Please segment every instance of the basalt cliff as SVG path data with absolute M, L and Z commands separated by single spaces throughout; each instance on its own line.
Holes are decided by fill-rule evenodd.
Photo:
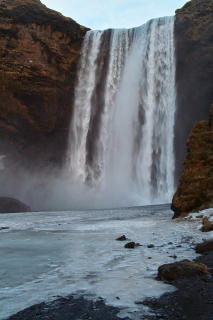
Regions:
M 176 159 L 181 163 L 185 150 L 181 147 L 187 142 L 187 155 L 184 164 L 184 169 L 180 177 L 181 166 L 177 166 L 178 170 L 177 175 L 180 179 L 178 187 L 172 202 L 172 208 L 174 212 L 174 217 L 184 216 L 191 212 L 210 207 L 213 205 L 213 160 L 213 135 L 212 126 L 213 106 L 211 106 L 209 119 L 209 107 L 213 100 L 213 2 L 208 0 L 193 0 L 186 3 L 184 7 L 176 11 L 176 24 L 175 28 L 176 40 L 177 72 L 176 71 L 177 94 L 176 135 L 175 148 L 176 146 Z M 190 134 L 188 138 L 190 128 L 193 128 Z
M 65 152 L 71 115 L 77 66 L 82 42 L 87 29 L 70 18 L 66 18 L 59 13 L 49 9 L 38 0 L 8 0 L 0 2 L 0 155 L 5 156 L 7 164 L 11 160 L 30 166 L 30 164 L 51 163 L 55 165 L 62 163 Z
M 195 122 L 202 120 L 208 120 L 209 114 L 209 108 L 213 100 L 213 1 L 209 0 L 193 0 L 186 3 L 182 9 L 176 10 L 175 32 L 176 62 L 176 75 L 177 97 L 177 107 L 175 123 L 175 142 L 176 164 L 176 182 L 178 182 L 182 168 L 182 164 L 187 150 L 184 148 L 190 132 Z

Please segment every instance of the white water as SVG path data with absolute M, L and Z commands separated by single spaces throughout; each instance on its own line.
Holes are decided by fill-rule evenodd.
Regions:
M 85 184 L 93 188 L 94 193 L 101 195 L 99 206 L 106 207 L 110 202 L 110 206 L 137 205 L 170 202 L 174 191 L 174 152 L 173 148 L 175 101 L 176 96 L 175 85 L 175 64 L 173 31 L 174 27 L 174 17 L 166 17 L 152 20 L 138 28 L 124 30 L 88 31 L 83 46 L 78 75 L 78 83 L 76 87 L 74 112 L 70 130 L 70 141 L 67 166 L 72 181 Z
M 198 230 L 202 219 L 176 220 L 171 219 L 172 213 L 166 205 L 160 206 L 108 210 L 57 212 L 41 212 L 6 214 L 0 214 L 0 227 L 10 227 L 0 231 L 0 319 L 4 319 L 8 316 L 38 302 L 54 300 L 56 295 L 81 294 L 90 299 L 98 299 L 101 295 L 107 304 L 121 308 L 120 315 L 124 316 L 128 315 L 134 319 L 141 319 L 140 314 L 146 313 L 147 309 L 141 305 L 135 304 L 135 302 L 142 301 L 147 297 L 158 297 L 166 291 L 173 291 L 174 287 L 156 280 L 157 268 L 164 263 L 175 262 L 173 255 L 177 256 L 177 261 L 184 259 L 192 259 L 196 257 L 193 244 L 212 237 L 213 232 L 203 233 Z M 132 250 L 123 248 L 126 242 L 114 241 L 117 237 L 124 234 L 133 241 L 138 242 L 143 245 Z M 153 244 L 154 248 L 147 248 L 148 244 Z

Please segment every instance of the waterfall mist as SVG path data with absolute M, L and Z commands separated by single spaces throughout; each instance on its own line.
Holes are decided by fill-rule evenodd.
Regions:
M 70 127 L 69 142 L 66 163 L 61 173 L 53 169 L 41 170 L 36 169 L 30 174 L 20 167 L 10 166 L 8 170 L 1 170 L 1 178 L 0 191 L 1 195 L 12 196 L 31 206 L 32 210 L 60 210 L 106 208 L 134 206 L 165 203 L 171 202 L 174 189 L 174 152 L 173 148 L 175 103 L 176 96 L 175 83 L 174 26 L 174 17 L 167 17 L 152 20 L 138 28 L 98 31 L 90 31 L 85 35 L 77 78 L 74 109 Z M 0 161 L 3 168 L 7 161 L 7 157 Z

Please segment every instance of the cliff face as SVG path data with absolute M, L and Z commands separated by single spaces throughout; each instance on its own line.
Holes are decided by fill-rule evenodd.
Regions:
M 176 75 L 177 91 L 177 108 L 176 117 L 175 136 L 176 168 L 176 179 L 178 182 L 182 168 L 182 163 L 184 159 L 186 151 L 184 147 L 192 127 L 196 121 L 207 120 L 209 115 L 209 107 L 213 100 L 213 0 L 193 0 L 186 3 L 182 9 L 176 10 L 175 32 L 177 69 Z
M 181 175 L 180 183 L 172 201 L 172 209 L 175 213 L 174 218 L 185 215 L 190 212 L 195 212 L 202 209 L 213 207 L 213 103 L 210 109 L 210 114 L 209 121 L 200 121 L 195 124 L 187 141 L 188 154 L 184 163 L 184 169 Z
M 87 29 L 79 25 L 75 21 L 47 8 L 38 0 L 7 0 L 0 2 L 0 155 L 7 155 L 7 163 L 10 158 L 31 161 L 39 163 L 40 160 L 60 164 L 66 148 L 74 92 L 74 85 L 81 45 Z

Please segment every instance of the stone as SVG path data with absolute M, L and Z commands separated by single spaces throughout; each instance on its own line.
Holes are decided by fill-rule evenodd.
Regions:
M 213 222 L 209 221 L 209 218 L 208 217 L 204 217 L 203 220 L 203 226 L 199 229 L 203 232 L 208 232 L 213 230 Z
M 135 248 L 135 242 L 131 242 L 127 243 L 124 247 L 126 248 L 130 248 L 131 249 Z
M 195 248 L 197 254 L 198 253 L 202 253 L 200 254 L 213 250 L 213 239 L 210 239 L 212 240 L 205 241 L 202 243 L 197 244 Z
M 127 240 L 125 235 L 123 235 L 119 237 L 115 240 L 119 241 L 123 241 Z
M 167 280 L 174 280 L 180 278 L 187 277 L 191 277 L 204 274 L 208 274 L 208 269 L 206 265 L 201 263 L 191 262 L 185 262 L 181 261 L 183 262 L 177 262 L 163 265 L 158 268 L 158 276 L 156 276 L 160 279 Z

